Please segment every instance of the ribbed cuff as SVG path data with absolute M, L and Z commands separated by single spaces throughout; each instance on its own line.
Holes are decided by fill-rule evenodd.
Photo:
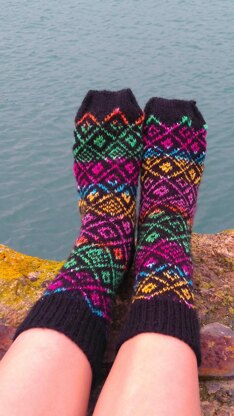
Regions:
M 99 371 L 105 348 L 106 342 L 104 323 L 99 317 L 91 313 L 84 299 L 71 296 L 71 294 L 62 292 L 64 293 L 57 293 L 40 298 L 33 306 L 23 321 L 17 329 L 12 340 L 15 340 L 19 334 L 25 330 L 32 328 L 48 328 L 56 330 L 66 335 L 80 347 L 87 357 L 92 367 L 94 378 Z
M 182 117 L 185 116 L 189 117 L 192 121 L 192 127 L 199 129 L 203 127 L 206 123 L 201 113 L 198 109 L 196 105 L 196 101 L 192 100 L 169 99 L 157 97 L 153 97 L 146 103 L 145 110 L 145 114 L 146 120 L 150 115 L 154 115 L 159 118 L 160 121 L 168 124 L 172 124 L 177 122 L 181 122 Z
M 155 300 L 151 299 L 150 301 L 142 300 L 138 300 L 132 305 L 121 333 L 117 345 L 117 352 L 125 341 L 141 333 L 159 333 L 176 337 L 188 344 L 192 348 L 196 355 L 198 368 L 201 363 L 200 330 L 200 326 L 196 310 L 187 307 L 184 303 L 176 302 L 169 299 L 159 299 Z
M 75 118 L 76 123 L 87 112 L 89 112 L 96 116 L 99 121 L 102 121 L 106 115 L 110 114 L 114 109 L 119 108 L 123 114 L 127 117 L 127 119 L 130 123 L 134 123 L 137 119 L 143 115 L 143 113 L 137 102 L 135 97 L 130 88 L 117 91 L 101 90 L 89 90 L 84 99 L 79 109 Z

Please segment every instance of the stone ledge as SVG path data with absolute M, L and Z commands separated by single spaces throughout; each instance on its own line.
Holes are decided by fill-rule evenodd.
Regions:
M 197 308 L 202 328 L 201 337 L 203 361 L 199 371 L 200 388 L 203 412 L 204 416 L 218 415 L 223 416 L 234 416 L 234 308 L 234 230 L 230 230 L 217 234 L 193 234 L 192 247 L 194 266 L 194 290 Z M 41 296 L 45 288 L 62 266 L 63 262 L 39 259 L 19 253 L 1 244 L 0 246 L 0 358 L 5 354 L 12 341 L 12 337 L 16 328 L 34 302 Z M 90 414 L 103 383 L 114 359 L 114 347 L 117 336 L 128 308 L 132 285 L 131 277 L 126 285 L 121 289 L 115 304 L 111 338 L 106 354 L 100 381 L 92 393 L 90 404 Z

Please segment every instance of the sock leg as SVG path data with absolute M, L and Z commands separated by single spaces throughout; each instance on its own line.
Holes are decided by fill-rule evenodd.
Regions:
M 82 217 L 81 230 L 74 247 L 66 262 L 59 273 L 49 285 L 43 295 L 33 307 L 17 330 L 14 339 L 24 330 L 35 327 L 46 327 L 60 331 L 72 339 L 85 353 L 94 371 L 98 369 L 105 347 L 109 324 L 111 319 L 111 306 L 119 285 L 130 263 L 134 240 L 136 193 L 139 173 L 142 148 L 141 132 L 143 119 L 143 115 L 131 91 L 128 89 L 115 92 L 107 91 L 89 91 L 78 111 L 75 121 L 75 143 L 73 147 L 74 159 L 74 173 L 77 181 L 79 197 L 79 206 Z
M 120 338 L 118 347 L 127 339 L 142 332 L 157 332 L 177 337 L 191 346 L 197 356 L 198 366 L 201 362 L 199 322 L 194 302 L 191 249 L 190 245 L 192 225 L 197 201 L 197 194 L 202 175 L 206 146 L 206 127 L 205 122 L 194 101 L 172 100 L 157 98 L 152 98 L 147 104 L 145 110 L 145 120 L 143 137 L 144 149 L 141 176 L 141 195 L 138 234 L 138 243 L 135 260 L 135 277 L 134 292 L 128 317 Z

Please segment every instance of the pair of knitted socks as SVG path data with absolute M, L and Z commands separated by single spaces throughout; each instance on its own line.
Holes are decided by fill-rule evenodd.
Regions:
M 192 225 L 197 201 L 198 188 L 202 175 L 206 146 L 206 124 L 194 101 L 172 100 L 160 98 L 151 98 L 142 112 L 131 90 L 127 89 L 119 91 L 89 91 L 78 110 L 75 121 L 75 143 L 73 147 L 74 161 L 74 172 L 78 186 L 79 204 L 82 221 L 80 232 L 72 251 L 59 273 L 49 285 L 41 297 L 33 306 L 15 333 L 14 339 L 24 330 L 37 327 L 54 329 L 63 333 L 75 342 L 85 353 L 95 375 L 99 368 L 105 348 L 111 317 L 112 304 L 119 286 L 134 260 L 134 291 L 128 315 L 119 338 L 118 348 L 128 339 L 143 332 L 158 332 L 176 337 L 187 343 L 195 352 L 199 366 L 201 362 L 199 323 L 194 302 L 191 250 L 190 245 Z M 141 174 L 141 190 L 137 245 L 135 249 L 136 197 L 139 174 Z

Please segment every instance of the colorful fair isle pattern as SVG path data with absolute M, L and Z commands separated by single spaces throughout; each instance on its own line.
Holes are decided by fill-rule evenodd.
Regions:
M 48 287 L 44 296 L 49 296 L 54 293 L 70 291 L 72 296 L 82 296 L 93 313 L 109 321 L 111 317 L 111 304 L 116 291 L 131 260 L 134 239 L 136 196 L 142 149 L 142 141 L 141 134 L 143 118 L 142 114 L 134 123 L 128 123 L 127 114 L 123 114 L 120 108 L 116 108 L 102 120 L 98 121 L 94 114 L 87 112 L 76 122 L 74 153 L 74 173 L 78 184 L 79 206 L 82 217 L 82 226 L 74 248 L 61 271 L 56 278 Z
M 59 273 L 47 287 L 40 299 L 36 302 L 14 335 L 14 339 L 23 331 L 30 328 L 50 328 L 65 334 L 82 349 L 89 361 L 96 379 L 105 350 L 111 316 L 111 306 L 118 287 L 132 260 L 134 245 L 136 195 L 142 152 L 142 134 L 143 114 L 130 89 L 119 91 L 89 91 L 83 101 L 76 115 L 74 132 L 75 142 L 73 147 L 74 159 L 74 173 L 78 184 L 79 204 L 82 219 L 80 232 L 72 251 Z
M 206 147 L 206 126 L 202 125 L 197 129 L 193 128 L 192 119 L 185 115 L 177 122 L 172 125 L 168 125 L 162 122 L 154 115 L 150 115 L 146 121 L 143 135 L 144 145 L 141 184 L 141 196 L 138 245 L 135 263 L 136 279 L 133 303 L 138 299 L 150 299 L 156 296 L 160 297 L 168 296 L 175 301 L 184 302 L 189 308 L 194 308 L 194 301 L 192 277 L 192 263 L 190 246 L 191 228 L 196 206 L 198 188 L 201 180 Z
M 143 157 L 141 173 L 141 193 L 138 232 L 138 242 L 135 258 L 135 272 L 134 291 L 129 316 L 121 337 L 121 342 L 140 332 L 159 332 L 177 337 L 189 343 L 195 351 L 200 363 L 199 326 L 195 310 L 192 275 L 193 270 L 190 245 L 192 225 L 196 207 L 198 189 L 202 176 L 206 147 L 206 124 L 198 109 L 193 101 L 158 99 L 151 99 L 146 107 L 145 122 L 143 129 Z

